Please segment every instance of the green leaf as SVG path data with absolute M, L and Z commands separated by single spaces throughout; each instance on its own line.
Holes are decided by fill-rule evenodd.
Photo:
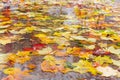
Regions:
M 120 46 L 120 42 L 117 42 L 116 45 L 119 46 Z
M 65 67 L 65 68 L 69 68 L 72 69 L 76 66 L 71 65 L 73 64 L 69 62 L 66 62 Z
M 115 0 L 110 0 L 113 2 L 115 2 Z

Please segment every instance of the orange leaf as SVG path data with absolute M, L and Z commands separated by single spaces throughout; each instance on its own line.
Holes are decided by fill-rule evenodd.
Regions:
M 43 71 L 50 72 L 57 72 L 58 70 L 56 65 L 54 64 L 51 65 L 49 61 L 43 61 L 41 64 L 41 68 Z
M 60 51 L 56 51 L 55 54 L 55 56 L 67 56 L 66 52 Z
M 73 51 L 72 54 L 75 55 L 79 55 L 81 50 L 81 48 L 77 47 L 73 47 Z
M 16 79 L 14 76 L 10 75 L 6 77 L 1 80 L 21 80 L 21 79 L 16 77 Z
M 33 69 L 37 66 L 34 64 L 28 64 L 28 68 Z

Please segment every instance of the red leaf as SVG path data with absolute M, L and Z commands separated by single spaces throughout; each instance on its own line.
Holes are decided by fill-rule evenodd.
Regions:
M 33 51 L 35 49 L 31 48 L 23 48 L 24 51 Z
M 33 47 L 34 50 L 39 50 L 45 47 L 46 45 L 47 44 L 43 44 L 39 43 L 40 44 L 34 44 Z

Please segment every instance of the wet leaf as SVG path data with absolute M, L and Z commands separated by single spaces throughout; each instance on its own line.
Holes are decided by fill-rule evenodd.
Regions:
M 18 68 L 6 68 L 8 69 L 4 69 L 3 73 L 4 71 L 4 74 L 10 75 L 13 75 L 17 73 L 20 73 L 22 71 Z
M 108 77 L 112 76 L 116 76 L 118 73 L 118 71 L 113 69 L 114 68 L 108 67 L 110 66 L 104 67 L 99 66 L 98 68 L 97 66 L 97 70 L 101 72 L 102 72 L 102 76 Z
M 113 65 L 115 65 L 119 67 L 120 67 L 120 60 L 116 60 L 112 59 Z
M 69 68 L 72 69 L 76 66 L 71 65 L 73 64 L 69 62 L 66 62 L 65 67 L 65 68 Z
M 111 58 L 107 56 L 102 56 L 104 57 L 100 56 L 97 56 L 99 57 L 95 57 L 94 61 L 100 64 L 101 65 L 105 64 L 104 63 L 108 64 L 112 63 L 112 59 Z
M 55 61 L 55 58 L 54 57 L 50 55 L 46 55 L 43 59 L 47 61 Z
M 0 57 L 0 63 L 6 63 L 7 62 L 8 54 L 2 54 L 1 52 Z
M 10 39 L 6 37 L 2 37 L 1 39 L 0 37 L 0 44 L 5 45 L 12 42 L 11 39 Z
M 44 48 L 40 50 L 38 50 L 38 52 L 40 55 L 44 55 L 49 54 L 53 51 L 51 47 L 48 47 Z
M 75 66 L 73 69 L 73 71 L 78 72 L 83 74 L 84 73 L 90 72 L 91 73 L 95 75 L 97 74 L 97 72 L 95 68 L 93 67 L 91 63 L 86 60 L 80 60 L 79 62 L 75 63 L 73 63 L 73 66 Z
M 83 47 L 87 48 L 85 49 L 90 49 L 91 50 L 95 49 L 95 45 L 87 45 Z
M 46 61 L 44 61 L 39 65 L 41 65 L 41 69 L 44 71 L 49 72 L 57 72 L 58 70 L 56 65 L 54 64 L 56 63 L 52 63 L 52 65 L 50 62 L 45 60 Z
M 106 49 L 106 50 L 114 54 L 119 55 L 120 53 L 120 49 L 116 49 L 112 46 L 111 46 Z

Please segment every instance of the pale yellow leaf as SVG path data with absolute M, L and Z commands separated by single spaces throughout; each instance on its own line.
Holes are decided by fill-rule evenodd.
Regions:
M 114 68 L 108 67 L 110 66 L 106 67 L 102 67 L 100 66 L 96 68 L 99 72 L 102 72 L 102 76 L 108 77 L 112 76 L 116 76 L 118 73 L 118 71 L 113 69 Z
M 51 47 L 48 47 L 44 48 L 42 50 L 38 50 L 38 52 L 40 55 L 44 55 L 49 54 L 53 51 Z

